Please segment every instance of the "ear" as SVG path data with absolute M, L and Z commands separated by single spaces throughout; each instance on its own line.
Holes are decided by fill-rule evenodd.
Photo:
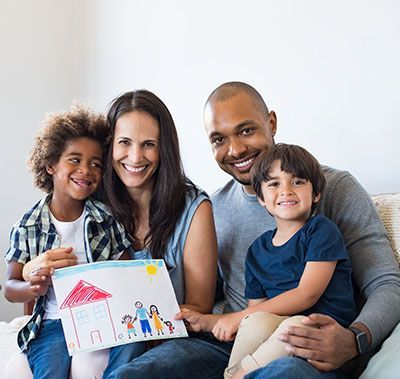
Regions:
M 51 166 L 46 166 L 46 170 L 48 174 L 53 175 L 54 173 L 54 168 Z
M 275 137 L 277 129 L 277 117 L 275 112 L 274 111 L 270 111 L 268 115 L 268 126 L 270 130 L 272 138 L 273 137 Z
M 257 196 L 257 199 L 259 203 L 261 206 L 265 207 L 265 203 L 261 198 Z
M 313 203 L 314 201 L 314 203 L 318 203 L 321 198 L 321 193 L 316 194 L 318 195 L 314 195 Z

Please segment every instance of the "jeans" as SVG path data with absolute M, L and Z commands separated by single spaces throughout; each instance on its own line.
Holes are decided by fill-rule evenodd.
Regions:
M 135 378 L 146 379 L 198 379 L 202 378 L 213 379 L 218 379 L 222 378 L 224 370 L 228 363 L 230 351 L 232 347 L 232 343 L 228 343 L 217 341 L 210 333 L 191 333 L 191 337 L 168 340 L 144 353 L 130 362 L 117 368 L 108 375 L 103 377 L 103 379 L 130 379 Z
M 70 369 L 71 357 L 69 356 L 60 319 L 54 320 L 42 320 L 39 333 L 37 337 L 29 342 L 27 350 L 27 357 L 30 368 L 33 374 L 34 379 L 52 379 L 56 378 L 61 379 L 68 379 L 69 371 Z
M 136 358 L 143 354 L 146 350 L 146 342 L 135 342 L 127 344 L 113 347 L 110 349 L 108 365 L 103 375 L 103 379 L 114 377 L 112 373 L 117 368 L 132 361 Z
M 287 379 L 346 379 L 345 375 L 339 371 L 323 372 L 316 369 L 306 361 L 302 359 L 293 357 L 283 357 L 285 358 L 280 358 L 270 363 L 266 366 L 258 369 L 245 376 L 245 379 Z

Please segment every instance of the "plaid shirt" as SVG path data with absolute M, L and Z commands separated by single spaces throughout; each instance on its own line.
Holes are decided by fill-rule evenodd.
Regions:
M 60 247 L 60 239 L 50 219 L 49 203 L 52 195 L 48 195 L 30 209 L 13 227 L 10 237 L 10 247 L 5 255 L 6 261 L 13 261 L 24 264 L 48 250 Z M 111 259 L 118 259 L 122 252 L 131 250 L 131 239 L 126 233 L 122 225 L 117 222 L 110 214 L 104 204 L 92 198 L 88 198 L 85 203 L 84 240 L 87 262 L 105 261 Z M 30 340 L 36 337 L 45 311 L 46 296 L 41 296 L 36 299 L 32 317 L 20 331 L 18 335 L 18 344 L 22 351 L 26 349 Z

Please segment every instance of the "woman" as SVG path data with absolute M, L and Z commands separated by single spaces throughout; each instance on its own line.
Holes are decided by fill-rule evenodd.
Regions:
M 134 249 L 131 259 L 163 258 L 166 262 L 178 302 L 182 306 L 207 314 L 213 306 L 216 277 L 217 246 L 211 204 L 206 194 L 194 186 L 192 182 L 185 176 L 180 157 L 177 133 L 172 117 L 164 103 L 154 94 L 144 89 L 126 93 L 116 98 L 112 103 L 107 116 L 111 129 L 111 139 L 105 163 L 104 182 L 104 199 L 114 216 L 122 223 L 132 236 Z M 122 364 L 130 361 L 145 351 L 145 343 L 134 343 L 110 348 L 109 364 L 104 374 L 104 378 Z M 46 252 L 41 259 L 26 265 L 25 279 L 33 268 L 43 266 L 57 266 L 57 260 L 70 259 L 71 265 L 75 262 L 62 252 L 54 252 L 46 257 Z M 106 365 L 105 350 L 94 353 L 97 360 L 96 369 L 88 368 L 93 372 L 92 377 L 101 377 L 102 370 Z M 87 359 L 74 363 L 80 359 L 73 358 L 71 370 L 75 379 Z M 22 364 L 20 357 L 18 365 Z
M 185 175 L 181 163 L 177 133 L 171 114 L 161 100 L 151 92 L 144 90 L 125 93 L 113 101 L 107 116 L 112 133 L 111 142 L 106 161 L 104 180 L 105 200 L 115 217 L 122 223 L 132 236 L 134 249 L 131 259 L 161 258 L 165 260 L 179 304 L 203 313 L 210 311 L 213 305 L 216 273 L 217 247 L 211 205 L 206 194 L 195 187 Z M 109 366 L 104 374 L 105 378 L 116 368 L 143 352 L 143 344 L 134 343 L 111 348 Z

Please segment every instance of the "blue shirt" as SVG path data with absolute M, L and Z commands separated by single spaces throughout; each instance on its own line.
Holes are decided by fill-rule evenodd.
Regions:
M 298 231 L 284 244 L 280 246 L 275 246 L 271 243 L 277 229 L 268 231 L 261 235 L 249 248 L 246 259 L 246 287 L 245 294 L 248 299 L 272 298 L 286 291 L 297 288 L 307 262 L 312 261 L 337 261 L 337 265 L 330 283 L 321 297 L 314 306 L 301 312 L 303 314 L 320 313 L 331 316 L 342 325 L 346 327 L 353 322 L 357 315 L 351 276 L 352 270 L 344 242 L 339 230 L 336 225 L 324 216 L 319 215 L 309 219 L 305 225 Z
M 6 261 L 13 261 L 24 264 L 48 250 L 60 247 L 60 238 L 53 223 L 51 223 L 49 205 L 52 195 L 48 195 L 30 209 L 13 227 L 10 237 L 10 247 L 5 255 Z M 111 215 L 104 204 L 92 198 L 88 198 L 85 203 L 84 238 L 86 256 L 88 262 L 104 261 L 110 259 L 117 259 L 126 250 L 131 251 L 131 241 L 124 229 Z M 32 317 L 18 334 L 18 343 L 21 350 L 25 350 L 30 340 L 36 337 L 44 314 L 46 296 L 36 298 Z

